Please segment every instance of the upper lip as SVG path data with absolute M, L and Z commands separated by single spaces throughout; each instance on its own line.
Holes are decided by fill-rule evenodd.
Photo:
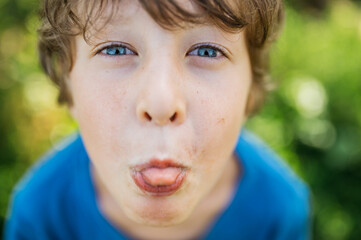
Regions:
M 176 168 L 180 168 L 187 169 L 185 168 L 187 167 L 182 164 L 178 163 L 175 161 L 171 159 L 163 159 L 161 160 L 156 158 L 152 158 L 154 159 L 151 159 L 147 162 L 143 164 L 138 164 L 133 167 L 133 169 L 137 171 L 141 171 L 148 168 L 166 168 L 171 167 Z

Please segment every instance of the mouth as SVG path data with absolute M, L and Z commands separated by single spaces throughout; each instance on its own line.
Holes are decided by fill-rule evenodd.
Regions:
M 162 160 L 157 159 L 153 159 L 148 162 L 149 163 L 138 165 L 132 168 L 132 176 L 133 180 L 138 187 L 144 192 L 149 194 L 153 196 L 168 196 L 173 194 L 181 188 L 187 175 L 187 168 L 184 166 L 176 163 L 172 160 L 168 159 Z

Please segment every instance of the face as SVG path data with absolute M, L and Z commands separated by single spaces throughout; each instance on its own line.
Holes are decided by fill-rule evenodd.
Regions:
M 136 1 L 129 1 L 122 4 L 110 23 L 92 35 L 91 39 L 87 42 L 80 36 L 75 39 L 75 62 L 69 77 L 69 83 L 74 103 L 71 110 L 79 125 L 83 140 L 93 165 L 96 178 L 119 207 L 129 219 L 138 223 L 155 226 L 162 226 L 178 224 L 188 218 L 194 209 L 204 200 L 225 174 L 224 169 L 230 164 L 235 144 L 243 121 L 246 103 L 251 82 L 251 69 L 243 32 L 235 34 L 227 33 L 211 25 L 198 25 L 172 31 L 167 30 L 159 26 Z

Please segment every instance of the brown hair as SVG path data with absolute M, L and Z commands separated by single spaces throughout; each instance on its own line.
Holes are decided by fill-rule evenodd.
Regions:
M 181 7 L 177 0 L 138 0 L 142 6 L 155 21 L 163 27 L 169 29 L 183 27 L 184 23 L 198 24 L 208 20 L 226 31 L 235 32 L 245 29 L 246 33 L 247 45 L 252 67 L 253 79 L 247 109 L 248 114 L 254 113 L 262 106 L 267 90 L 269 67 L 269 51 L 270 45 L 277 37 L 283 21 L 283 9 L 282 0 L 191 0 L 191 3 L 199 9 L 196 14 Z M 81 5 L 81 1 L 69 0 L 44 0 L 44 7 L 42 12 L 41 25 L 38 31 L 39 35 L 38 45 L 41 64 L 45 72 L 60 89 L 58 101 L 62 103 L 72 104 L 71 94 L 66 85 L 66 79 L 73 66 L 73 37 L 82 34 L 86 40 L 87 29 L 93 26 L 92 21 L 99 18 L 104 12 L 109 3 L 116 4 L 121 0 L 88 0 Z M 113 11 L 109 16 L 109 21 L 118 7 L 112 7 Z M 83 11 L 81 15 L 76 12 Z

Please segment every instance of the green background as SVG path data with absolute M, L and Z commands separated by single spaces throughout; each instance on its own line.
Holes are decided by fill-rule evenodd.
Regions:
M 273 78 L 278 87 L 267 99 L 267 103 L 261 112 L 247 123 L 248 127 L 254 131 L 276 150 L 309 185 L 313 193 L 313 239 L 360 239 L 361 235 L 361 62 L 361 12 L 360 1 L 310 1 L 288 0 L 286 13 L 287 19 L 283 34 L 272 50 L 272 72 Z M 57 90 L 40 71 L 36 53 L 36 30 L 38 23 L 37 13 L 39 4 L 36 0 L 0 0 L 0 237 L 11 190 L 14 185 L 32 163 L 60 139 L 76 130 L 77 126 L 71 119 L 65 107 L 59 107 L 56 102 Z

